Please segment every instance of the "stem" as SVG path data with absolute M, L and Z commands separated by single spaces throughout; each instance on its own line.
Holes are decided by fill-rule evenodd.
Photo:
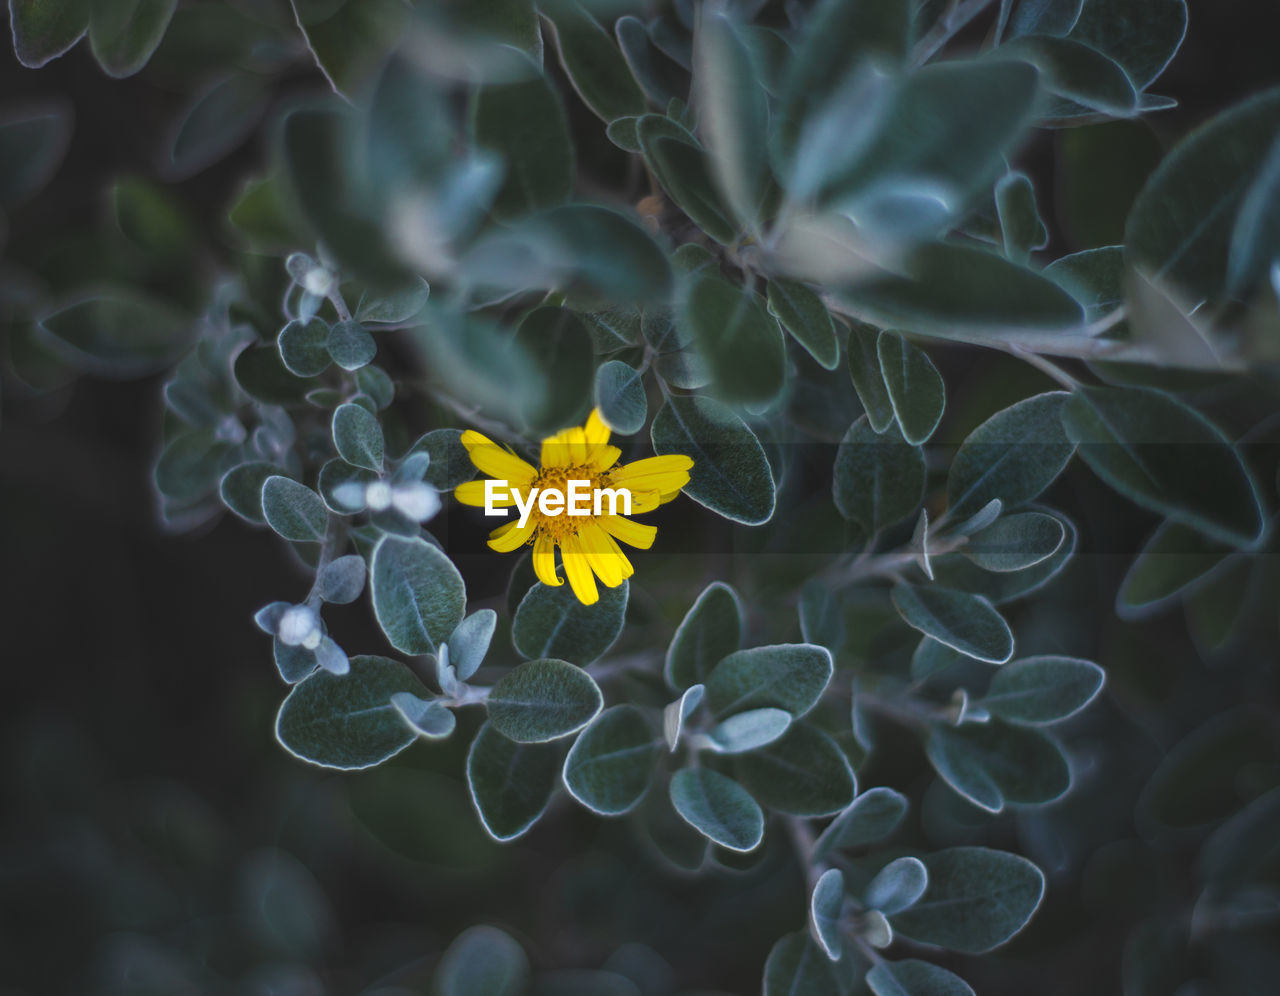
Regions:
M 486 703 L 492 690 L 490 686 L 480 686 L 462 685 L 454 695 L 448 699 L 450 705 L 456 707 Z
M 796 817 L 788 817 L 785 823 L 798 859 L 804 868 L 809 892 L 813 890 L 826 867 L 823 863 L 813 861 L 812 857 L 816 836 L 806 821 Z
M 1010 354 L 1037 368 L 1066 389 L 1068 391 L 1074 391 L 1080 386 L 1078 381 L 1052 361 L 1022 346 L 1014 346 L 1009 350 Z
M 306 604 L 313 609 L 318 607 L 322 600 L 319 591 L 320 577 L 323 572 L 335 558 L 336 554 L 344 547 L 347 533 L 345 518 L 334 513 L 330 512 L 327 519 L 325 536 L 322 543 L 319 560 L 316 568 L 315 579 L 306 599 Z
M 327 297 L 337 314 L 340 321 L 352 321 L 352 314 L 347 306 L 335 279 L 335 285 L 330 291 Z
M 655 664 L 661 662 L 661 656 L 652 652 L 639 652 L 607 660 L 596 661 L 586 667 L 586 672 L 598 681 L 619 676 L 629 671 L 640 670 L 648 670 Z

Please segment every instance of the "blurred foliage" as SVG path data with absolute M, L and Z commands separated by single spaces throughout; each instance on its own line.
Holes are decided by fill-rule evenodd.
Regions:
M 41 425 L 91 388 L 81 377 L 160 385 L 151 480 L 156 515 L 167 531 L 235 537 L 227 591 L 174 617 L 175 592 L 125 614 L 173 662 L 249 649 L 249 614 L 269 639 L 284 701 L 260 669 L 232 679 L 203 667 L 186 679 L 211 701 L 198 734 L 207 786 L 165 756 L 185 734 L 174 716 L 116 772 L 97 755 L 139 716 L 166 710 L 167 694 L 102 682 L 81 725 L 50 709 L 8 722 L 1 982 L 19 992 L 581 994 L 1101 992 L 1138 996 L 1273 992 L 1280 916 L 1275 537 L 1280 341 L 1280 90 L 1185 88 L 1195 121 L 1160 89 L 1188 31 L 1185 0 L 686 0 L 640 7 L 617 0 L 274 0 L 11 0 L 15 87 L 0 107 L 0 264 L 6 500 L 16 564 L 50 586 L 57 614 L 94 619 L 124 546 L 98 536 L 82 587 L 64 558 L 118 510 L 101 485 L 73 500 L 64 491 L 104 461 L 60 453 Z M 485 550 L 472 477 L 487 464 L 553 466 L 540 442 L 592 413 L 631 467 L 652 455 L 693 459 L 682 497 L 627 534 L 635 574 L 560 541 L 563 585 L 553 549 L 506 561 Z M 88 657 L 123 658 L 110 626 L 26 639 L 16 618 L 16 672 L 64 646 L 72 684 Z M 30 481 L 98 520 L 65 526 Z M 572 572 L 602 580 L 594 603 Z M 247 778 L 215 789 L 229 765 Z

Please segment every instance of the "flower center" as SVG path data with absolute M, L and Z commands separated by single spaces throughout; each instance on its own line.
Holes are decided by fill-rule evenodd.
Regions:
M 588 481 L 592 495 L 598 489 L 608 486 L 608 478 L 587 465 L 577 465 L 566 467 L 550 467 L 541 469 L 530 485 L 546 492 L 558 493 L 561 498 L 560 507 L 565 510 L 555 515 L 544 515 L 536 502 L 532 513 L 536 526 L 536 532 L 549 536 L 557 542 L 568 536 L 576 534 L 582 525 L 594 520 L 591 501 L 578 501 L 579 514 L 569 515 L 567 511 L 569 498 L 568 481 Z M 582 509 L 587 509 L 587 515 L 580 514 Z

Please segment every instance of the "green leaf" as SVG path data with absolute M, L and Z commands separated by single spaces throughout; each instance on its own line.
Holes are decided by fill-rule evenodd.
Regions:
M 263 486 L 268 478 L 281 474 L 281 468 L 273 464 L 258 461 L 239 464 L 228 471 L 221 479 L 219 490 L 223 503 L 233 512 L 250 523 L 261 524 L 266 522 L 263 506 Z
M 551 24 L 562 67 L 576 91 L 591 110 L 607 124 L 621 117 L 639 115 L 646 112 L 646 103 L 644 95 L 632 77 L 611 38 L 590 13 L 574 0 L 564 0 L 543 12 Z
M 754 291 L 747 287 L 738 287 L 713 272 L 704 272 L 697 278 L 689 292 L 684 317 L 711 374 L 716 393 L 729 402 L 765 402 L 776 396 L 784 382 L 785 348 L 779 324 L 768 312 Z
M 1057 576 L 1072 559 L 1077 547 L 1077 531 L 1069 519 L 1048 509 L 1038 509 L 1058 519 L 1065 531 L 1065 538 L 1055 553 L 1045 560 L 1021 571 L 1006 573 L 994 573 L 983 570 L 961 554 L 955 553 L 933 558 L 931 562 L 937 583 L 944 587 L 984 597 L 997 606 L 1023 597 L 1041 588 Z
M 672 281 L 668 259 L 649 234 L 635 220 L 606 207 L 588 204 L 566 204 L 529 216 L 506 230 L 494 231 L 474 245 L 462 263 L 475 283 L 502 291 L 559 290 L 572 296 L 604 304 L 666 299 Z M 599 247 L 608 245 L 611 251 L 602 254 Z
M 469 790 L 484 830 L 497 841 L 506 842 L 523 835 L 545 812 L 560 775 L 560 749 L 554 744 L 518 744 L 506 738 L 489 723 L 485 723 L 478 732 L 468 753 L 466 773 Z
M 666 652 L 664 672 L 669 686 L 678 690 L 703 682 L 719 662 L 740 648 L 745 630 L 743 607 L 735 589 L 721 582 L 712 582 L 699 595 L 679 625 Z
M 840 920 L 845 898 L 843 873 L 838 869 L 828 868 L 819 878 L 812 890 L 809 906 L 809 929 L 813 938 L 831 961 L 839 960 L 843 952 Z
M 763 748 L 735 757 L 735 771 L 740 781 L 760 804 L 786 814 L 805 817 L 827 816 L 840 811 L 850 804 L 856 794 L 856 781 L 845 754 L 829 735 L 804 722 L 794 722 L 784 736 Z
M 528 959 L 520 945 L 508 935 L 497 928 L 482 925 L 469 928 L 454 940 L 441 958 L 435 977 L 435 991 L 441 996 L 521 996 L 526 990 L 530 974 Z
M 921 447 L 907 444 L 897 426 L 889 427 L 880 435 L 873 429 L 867 415 L 862 415 L 847 431 L 836 452 L 833 477 L 833 496 L 836 506 L 845 518 L 857 523 L 869 534 L 874 534 L 914 514 L 923 499 L 926 476 L 926 465 Z
M 1280 90 L 1274 89 L 1258 95 L 1218 115 L 1180 142 L 1155 170 L 1134 203 L 1125 231 L 1126 256 L 1130 263 L 1146 269 L 1153 278 L 1167 282 L 1197 303 L 1201 298 L 1219 302 L 1226 294 L 1244 292 L 1264 276 L 1279 246 L 1274 225 L 1269 227 L 1263 239 L 1238 243 L 1243 254 L 1231 259 L 1233 235 L 1251 189 L 1265 175 L 1280 125 Z
M 581 603 L 568 585 L 553 587 L 538 582 L 526 592 L 517 609 L 512 626 L 513 641 L 520 653 L 529 658 L 558 657 L 584 667 L 603 655 L 613 644 L 622 630 L 629 594 L 629 581 L 615 588 L 601 587 L 599 601 L 591 605 Z
M 39 68 L 68 51 L 85 33 L 88 27 L 91 8 L 89 0 L 11 0 L 9 7 L 15 51 L 18 61 L 27 68 Z
M 270 102 L 271 92 L 258 75 L 247 73 L 235 73 L 221 78 L 208 87 L 196 93 L 180 113 L 167 148 L 168 159 L 164 172 L 177 180 L 192 176 L 221 159 L 245 140 L 252 132 L 264 114 Z
M 965 440 L 953 459 L 947 482 L 948 514 L 954 521 L 971 516 L 998 497 L 1006 508 L 1013 508 L 1037 497 L 1055 480 L 1069 461 L 1075 448 L 1062 427 L 1061 412 L 1069 396 L 1064 392 L 1049 392 L 1026 399 L 998 412 L 975 429 Z
M 1138 91 L 1144 90 L 1161 74 L 1181 45 L 1187 26 L 1187 8 L 1185 0 L 1114 0 L 1107 2 L 1088 0 L 1068 36 L 1090 45 L 1113 58 L 1122 65 Z
M 845 996 L 846 990 L 837 979 L 837 969 L 807 931 L 798 931 L 784 936 L 773 945 L 765 965 L 763 989 L 764 996 Z
M 1123 617 L 1138 617 L 1194 585 L 1217 567 L 1233 552 L 1231 547 L 1209 538 L 1188 526 L 1166 519 L 1154 532 L 1130 566 L 1117 594 L 1116 612 Z
M 957 847 L 927 855 L 923 860 L 929 875 L 929 886 L 923 898 L 910 909 L 896 915 L 890 920 L 895 932 L 912 940 L 970 954 L 984 953 L 1002 944 L 1024 927 L 1038 907 L 1044 891 L 1044 875 L 1033 863 L 1019 856 L 979 847 Z
M 831 678 L 833 671 L 831 653 L 824 647 L 808 644 L 785 644 L 734 651 L 718 662 L 705 679 L 707 705 L 715 716 L 722 717 L 769 706 L 785 710 L 794 717 L 802 716 L 817 703 Z
M 398 324 L 416 317 L 429 300 L 430 288 L 426 281 L 420 278 L 416 278 L 401 287 L 362 296 L 356 311 L 355 319 L 362 323 Z
M 636 123 L 636 135 L 646 162 L 662 187 L 680 209 L 706 234 L 721 244 L 730 245 L 737 239 L 737 232 L 714 187 L 702 149 L 696 139 L 680 124 L 662 115 L 645 113 Z
M 996 186 L 995 195 L 997 211 L 1005 253 L 1013 261 L 1026 264 L 1032 250 L 1042 249 L 1048 244 L 1049 233 L 1041 218 L 1036 204 L 1035 191 L 1030 179 L 1022 172 L 1011 172 L 1002 177 Z
M 1074 715 L 1090 703 L 1102 689 L 1106 673 L 1092 661 L 1056 656 L 1038 656 L 1019 660 L 1002 667 L 993 678 L 986 693 L 977 703 L 988 710 L 992 715 L 1011 722 L 1038 725 L 1056 722 Z
M 531 361 L 540 368 L 548 388 L 542 403 L 525 413 L 527 421 L 541 433 L 548 434 L 569 425 L 580 424 L 589 409 L 594 366 L 591 337 L 585 325 L 574 311 L 560 307 L 539 307 L 529 312 L 520 323 L 515 338 Z
M 829 312 L 816 292 L 801 282 L 777 276 L 767 281 L 768 308 L 770 312 L 809 354 L 825 369 L 832 370 L 839 364 L 839 346 L 834 323 Z
M 661 750 L 643 713 L 633 705 L 619 705 L 600 713 L 576 740 L 565 761 L 562 778 L 571 795 L 589 809 L 603 815 L 619 815 L 632 809 L 640 800 L 649 787 L 656 759 Z
M 317 318 L 313 318 L 306 322 L 292 320 L 280 332 L 277 343 L 283 362 L 290 372 L 299 377 L 310 377 L 317 376 L 330 366 L 331 358 L 327 346 L 330 330 L 325 322 Z
M 935 640 L 978 660 L 996 664 L 1004 663 L 1012 657 L 1014 646 L 1013 635 L 1008 625 L 987 599 L 983 597 L 934 585 L 920 586 L 899 582 L 893 587 L 892 602 L 902 617 L 909 625 Z
M 377 348 L 375 340 L 361 324 L 355 321 L 340 321 L 331 328 L 327 343 L 328 350 L 335 363 L 347 371 L 355 371 L 371 362 L 376 354 Z
M 429 432 L 419 438 L 405 455 L 406 459 L 414 453 L 427 453 L 430 458 L 424 480 L 441 491 L 449 491 L 475 476 L 476 469 L 460 439 L 461 431 L 457 429 L 437 429 Z
M 833 181 L 827 194 L 836 207 L 851 211 L 859 223 L 873 219 L 881 206 L 891 206 L 894 194 L 925 192 L 939 203 L 938 221 L 963 210 L 977 192 L 990 186 L 1004 169 L 1004 159 L 1027 130 L 1036 101 L 1038 72 L 1024 61 L 957 59 L 927 66 L 904 80 L 890 95 L 878 126 L 849 168 Z
M 758 846 L 763 836 L 764 818 L 759 806 L 747 791 L 730 778 L 705 768 L 688 768 L 677 771 L 672 777 L 669 788 L 670 798 L 678 814 L 691 826 L 715 843 L 736 852 L 748 852 Z
M 904 260 L 904 275 L 877 276 L 858 284 L 855 290 L 835 292 L 852 315 L 882 327 L 911 329 L 914 333 L 980 343 L 1001 343 L 1011 341 L 1034 341 L 1036 336 L 1079 329 L 1085 317 L 1081 304 L 1052 280 L 984 249 L 944 243 L 924 245 Z
M 907 443 L 916 446 L 928 440 L 940 421 L 945 407 L 945 389 L 941 376 L 927 354 L 896 332 L 883 331 L 878 338 L 877 351 L 881 374 L 903 437 Z
M 886 787 L 874 787 L 857 796 L 853 802 L 833 820 L 818 838 L 813 848 L 813 860 L 821 860 L 833 850 L 840 850 L 860 847 L 883 840 L 893 833 L 901 823 L 908 811 L 908 801 L 901 793 Z
M 80 369 L 100 376 L 130 378 L 140 377 L 166 367 L 187 347 L 191 337 L 191 324 L 188 319 L 160 302 L 132 291 L 114 290 L 102 295 L 79 300 L 41 319 L 39 325 L 57 351 Z
M 72 125 L 70 109 L 56 105 L 39 112 L 7 116 L 0 123 L 0 206 L 11 207 L 34 194 L 46 184 L 61 163 L 71 136 Z
M 405 654 L 416 655 L 435 653 L 438 645 L 448 637 L 463 619 L 466 599 L 464 583 L 455 566 L 441 550 L 423 540 L 387 535 L 379 541 L 373 553 L 370 584 L 372 600 L 378 622 L 391 645 Z
M 1044 513 L 1030 511 L 1003 516 L 990 525 L 971 534 L 967 543 L 962 549 L 963 554 L 985 570 L 997 572 L 1013 572 L 1023 570 L 1049 558 L 1060 548 L 1067 534 L 1060 520 Z
M 874 996 L 974 996 L 974 990 L 960 978 L 947 970 L 927 962 L 913 959 L 892 962 L 883 961 L 873 966 L 867 973 L 866 982 Z
M 706 137 L 709 159 L 726 200 L 736 216 L 750 231 L 757 226 L 769 171 L 766 159 L 769 122 L 768 98 L 762 83 L 762 68 L 742 27 L 721 7 L 707 7 L 695 26 L 693 57 L 693 78 L 702 134 Z
M 330 562 L 317 575 L 316 592 L 327 602 L 335 604 L 348 604 L 354 601 L 363 591 L 367 575 L 367 568 L 363 558 L 358 553 L 339 557 Z
M 762 446 L 750 428 L 728 407 L 712 399 L 700 396 L 670 396 L 654 418 L 650 431 L 655 452 L 661 455 L 681 452 L 694 460 L 690 482 L 683 491 L 696 502 L 727 519 L 747 525 L 759 525 L 771 519 L 775 505 L 774 481 Z
M 769 744 L 784 734 L 791 722 L 791 714 L 780 708 L 766 707 L 736 713 L 718 724 L 706 734 L 706 746 L 717 753 L 726 754 L 743 753 Z
M 643 22 L 636 17 L 628 15 L 618 19 L 613 28 L 622 54 L 636 81 L 649 99 L 660 107 L 666 107 L 672 99 L 686 99 L 689 93 L 690 79 L 686 70 L 659 50 L 651 41 Z
M 1045 86 L 1051 93 L 1108 116 L 1123 117 L 1135 113 L 1138 106 L 1138 95 L 1123 68 L 1109 57 L 1091 46 L 1075 39 L 1043 36 L 1027 36 L 1003 45 L 999 52 L 1028 61 L 1041 70 L 1045 78 Z
M 427 701 L 408 693 L 397 693 L 391 697 L 391 703 L 397 712 L 413 729 L 417 735 L 430 740 L 444 739 L 451 735 L 456 727 L 456 717 L 449 707 L 438 700 Z
M 321 542 L 324 538 L 329 514 L 318 493 L 284 476 L 271 476 L 264 481 L 262 492 L 262 507 L 266 523 L 279 535 L 293 542 Z
M 350 672 L 339 677 L 321 669 L 294 687 L 280 707 L 275 730 L 278 741 L 293 755 L 318 766 L 348 770 L 365 768 L 380 764 L 413 743 L 417 735 L 391 705 L 391 696 L 402 691 L 424 697 L 431 694 L 404 664 L 376 656 L 357 656 L 350 659 Z
M 895 0 L 861 0 L 851 3 L 840 0 L 823 0 L 812 8 L 805 22 L 792 56 L 788 59 L 782 85 L 783 112 L 780 116 L 781 140 L 775 160 L 785 159 L 802 124 L 817 118 L 821 108 L 837 103 L 843 94 L 837 94 L 826 101 L 843 81 L 856 78 L 871 60 L 895 68 L 905 62 L 912 35 L 910 7 Z
M 472 126 L 476 144 L 501 156 L 507 167 L 505 180 L 493 205 L 494 214 L 500 218 L 511 218 L 563 202 L 572 194 L 574 175 L 573 146 L 566 115 L 557 93 L 541 74 L 528 80 L 482 86 L 476 94 L 472 110 Z
M 875 909 L 888 916 L 910 907 L 924 894 L 928 884 L 928 873 L 923 863 L 915 857 L 901 857 L 888 863 L 873 877 L 864 890 L 864 903 L 868 908 Z
M 663 709 L 663 735 L 669 751 L 674 752 L 679 745 L 683 729 L 685 723 L 701 703 L 705 692 L 704 685 L 694 684 L 685 690 L 676 701 L 670 703 Z
M 517 743 L 538 743 L 558 739 L 578 731 L 588 724 L 604 706 L 601 692 L 589 674 L 564 660 L 539 659 L 517 666 L 494 685 L 487 700 L 489 720 L 497 731 Z
M 894 422 L 894 414 L 891 400 L 881 372 L 878 350 L 879 329 L 855 320 L 851 325 L 848 341 L 848 366 L 852 381 L 871 427 L 878 434 L 884 432 Z
M 1071 785 L 1070 770 L 1058 744 L 1037 729 L 1013 725 L 994 717 L 985 723 L 967 723 L 957 727 L 938 723 L 933 725 L 926 740 L 926 755 L 940 777 L 953 789 L 973 804 L 990 812 L 1000 812 L 1006 804 L 1039 805 L 1059 799 Z
M 1075 443 L 1082 458 L 1107 484 L 1138 504 L 1183 523 L 1214 539 L 1240 547 L 1251 546 L 1266 529 L 1257 486 L 1231 441 L 1201 414 L 1161 392 L 1136 388 L 1083 387 L 1077 390 L 1061 411 L 1067 436 Z
M 448 641 L 450 659 L 459 681 L 466 681 L 474 675 L 480 666 L 490 646 L 497 622 L 497 613 L 491 609 L 481 609 L 466 617 L 449 636 Z
M 1060 37 L 1068 34 L 1079 19 L 1085 0 L 1012 0 L 1006 32 L 1010 38 L 1026 35 L 1034 35 Z
M 384 459 L 384 444 L 383 433 L 376 417 L 358 404 L 346 403 L 335 409 L 332 421 L 332 434 L 338 454 L 350 464 L 376 472 L 381 471 Z
M 197 500 L 212 490 L 222 466 L 221 458 L 227 448 L 225 444 L 216 443 L 213 430 L 200 428 L 174 437 L 166 446 L 156 464 L 154 478 L 158 491 L 167 498 L 179 501 Z
M 629 435 L 639 432 L 644 426 L 647 416 L 647 402 L 642 375 L 627 363 L 617 360 L 611 360 L 604 363 L 596 370 L 593 393 L 595 406 L 600 410 L 601 416 L 611 429 L 623 435 Z
M 177 0 L 94 0 L 91 10 L 89 36 L 92 52 L 99 65 L 110 77 L 121 78 L 133 75 L 143 68 L 163 39 L 177 5 Z

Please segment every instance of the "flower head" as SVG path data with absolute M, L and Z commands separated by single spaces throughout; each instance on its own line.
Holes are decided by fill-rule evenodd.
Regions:
M 567 428 L 542 442 L 539 468 L 475 431 L 465 431 L 460 439 L 478 470 L 505 485 L 505 496 L 496 503 L 502 507 L 528 506 L 524 521 L 512 518 L 490 533 L 489 547 L 500 552 L 511 552 L 526 544 L 533 544 L 533 567 L 540 582 L 553 587 L 563 584 L 554 559 L 557 546 L 571 588 L 580 601 L 589 605 L 598 601 L 597 579 L 607 587 L 615 587 L 633 574 L 633 567 L 618 542 L 646 550 L 654 543 L 657 527 L 636 522 L 618 512 L 617 502 L 589 504 L 590 511 L 565 514 L 570 502 L 569 482 L 586 481 L 594 494 L 606 489 L 628 494 L 621 507 L 633 515 L 646 513 L 673 499 L 688 482 L 693 461 L 685 455 L 657 456 L 618 466 L 621 450 L 609 444 L 610 431 L 597 410 L 593 410 L 584 427 Z M 460 485 L 454 492 L 460 503 L 476 506 L 486 506 L 487 481 L 479 480 Z M 546 514 L 541 503 L 533 502 L 534 491 L 559 495 L 560 514 Z

